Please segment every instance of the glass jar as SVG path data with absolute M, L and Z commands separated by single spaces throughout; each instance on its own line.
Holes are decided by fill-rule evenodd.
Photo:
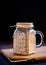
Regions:
M 25 22 L 27 23 L 17 23 L 16 26 L 16 30 L 14 31 L 13 38 L 13 52 L 16 54 L 28 55 L 34 53 L 36 48 L 36 45 L 37 47 L 41 46 L 41 45 L 43 41 L 43 33 L 39 31 L 36 31 L 32 28 L 34 27 L 33 23 L 29 23 Z M 36 44 L 36 34 L 39 34 L 41 37 L 41 41 L 39 45 L 37 45 Z

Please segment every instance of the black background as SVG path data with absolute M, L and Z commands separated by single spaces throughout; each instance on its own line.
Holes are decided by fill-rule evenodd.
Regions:
M 44 41 L 46 41 L 46 5 L 45 1 L 40 1 L 42 0 L 38 1 L 33 0 L 35 1 L 31 0 L 33 1 L 21 1 L 23 0 L 19 1 L 21 0 L 17 0 L 15 1 L 5 1 L 1 2 L 0 7 L 0 42 L 7 41 L 12 41 L 13 30 L 14 32 L 15 28 L 10 28 L 11 25 L 15 25 L 17 21 L 18 22 L 21 22 L 19 21 L 23 22 L 27 21 L 25 22 L 33 22 L 34 23 L 34 27 L 36 27 L 33 29 L 38 30 L 39 30 L 43 32 L 44 36 Z

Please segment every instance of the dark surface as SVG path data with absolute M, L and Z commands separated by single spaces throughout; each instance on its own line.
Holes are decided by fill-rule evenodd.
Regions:
M 38 61 L 33 61 L 35 60 L 29 61 L 21 62 L 11 63 L 7 58 L 3 56 L 1 52 L 0 53 L 0 65 L 4 65 L 2 64 L 7 65 L 11 65 L 9 64 L 14 65 L 23 65 L 21 64 L 26 65 L 46 65 L 46 60 Z M 5 42 L 1 44 L 1 41 L 0 44 L 0 49 L 9 48 L 13 48 L 13 43 L 11 42 Z M 46 43 L 41 44 L 44 45 L 46 45 Z
M 9 62 L 9 60 L 7 60 L 1 53 L 0 56 L 0 65 L 4 65 L 2 64 L 7 65 L 23 65 L 21 64 L 26 65 L 46 65 L 46 61 L 45 60 L 41 61 L 37 62 L 39 61 L 35 62 L 37 61 L 33 62 L 29 61 L 22 62 L 18 62 L 14 63 Z

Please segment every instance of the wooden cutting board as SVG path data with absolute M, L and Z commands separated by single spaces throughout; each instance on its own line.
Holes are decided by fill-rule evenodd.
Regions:
M 27 60 L 31 59 L 40 60 L 45 59 L 46 61 L 46 46 L 42 46 L 38 48 L 37 47 L 35 51 L 37 51 L 35 53 L 27 56 L 19 55 L 13 53 L 13 48 L 11 49 L 2 49 L 1 51 L 5 57 L 10 58 L 8 59 L 19 60 Z

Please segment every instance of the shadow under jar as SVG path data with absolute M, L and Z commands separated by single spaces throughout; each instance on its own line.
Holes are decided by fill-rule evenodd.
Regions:
M 14 31 L 13 38 L 13 51 L 15 54 L 28 55 L 34 53 L 35 53 L 36 46 L 38 47 L 41 46 L 41 45 L 43 41 L 43 33 L 39 31 L 36 31 L 32 28 L 34 27 L 33 23 L 27 23 L 29 22 L 25 23 L 16 23 L 16 30 Z M 41 37 L 41 41 L 39 45 L 36 45 L 36 38 L 36 34 L 39 34 Z

